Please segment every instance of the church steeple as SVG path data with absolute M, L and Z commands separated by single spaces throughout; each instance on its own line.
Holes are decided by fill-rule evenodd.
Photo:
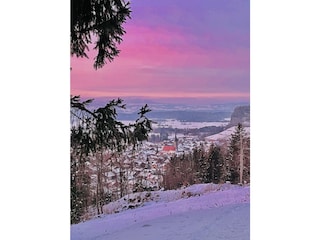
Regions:
M 176 152 L 178 152 L 178 139 L 176 135 L 176 131 L 175 134 L 175 144 Z

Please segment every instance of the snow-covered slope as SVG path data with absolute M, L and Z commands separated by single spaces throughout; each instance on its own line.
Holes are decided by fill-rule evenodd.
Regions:
M 205 140 L 210 141 L 216 141 L 225 140 L 229 139 L 234 132 L 235 132 L 236 128 L 236 126 L 233 126 L 217 134 L 212 135 L 205 138 Z M 250 134 L 250 127 L 244 127 L 245 132 L 249 134 Z
M 147 194 L 148 198 L 142 201 L 140 197 L 141 206 L 134 209 L 124 210 L 118 213 L 105 215 L 88 221 L 71 226 L 71 240 L 110 239 L 129 239 L 133 240 L 138 239 L 158 240 L 169 239 L 181 240 L 196 239 L 226 239 L 249 240 L 250 226 L 250 187 L 227 184 L 220 185 L 212 184 L 198 184 L 184 189 L 172 191 L 160 191 L 149 193 L 140 193 L 141 198 Z M 128 196 L 115 203 L 105 206 L 105 210 L 112 212 L 117 212 L 128 207 L 128 202 L 132 203 L 132 199 L 136 199 L 139 197 L 131 195 L 131 201 L 127 201 Z

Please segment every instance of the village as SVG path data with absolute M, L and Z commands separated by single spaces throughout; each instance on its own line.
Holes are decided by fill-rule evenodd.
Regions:
M 160 141 L 145 141 L 135 149 L 129 149 L 117 157 L 110 158 L 106 163 L 105 180 L 104 189 L 108 196 L 109 201 L 113 201 L 131 193 L 143 191 L 153 191 L 160 190 L 164 188 L 163 180 L 167 165 L 170 161 L 170 157 L 192 153 L 193 150 L 201 145 L 206 151 L 213 144 L 218 144 L 222 141 L 226 141 L 231 135 L 233 131 L 233 128 L 229 128 L 219 133 L 209 136 L 205 138 L 201 138 L 197 135 L 190 135 L 178 134 L 174 132 L 167 134 L 165 139 Z M 152 139 L 152 136 L 157 136 L 156 140 L 161 138 L 160 133 L 151 133 L 149 139 Z M 92 174 L 92 183 L 95 183 L 96 174 Z

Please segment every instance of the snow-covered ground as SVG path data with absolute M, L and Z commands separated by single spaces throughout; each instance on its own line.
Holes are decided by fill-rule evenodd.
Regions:
M 82 223 L 76 224 L 71 226 L 71 240 L 89 240 L 93 239 L 100 240 L 106 239 L 119 240 L 125 239 L 138 240 L 144 239 L 153 240 L 166 240 L 164 239 L 184 240 L 225 239 L 250 240 L 250 187 L 227 184 L 220 185 L 214 184 L 197 184 L 184 189 L 167 191 L 162 191 L 138 193 L 129 195 L 114 203 L 105 206 L 103 211 L 111 213 Z M 128 206 L 134 206 L 137 208 L 132 209 Z

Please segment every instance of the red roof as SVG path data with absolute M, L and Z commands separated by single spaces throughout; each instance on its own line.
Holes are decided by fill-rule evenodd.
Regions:
M 176 150 L 175 146 L 170 145 L 166 145 L 163 147 L 163 151 L 176 151 Z

